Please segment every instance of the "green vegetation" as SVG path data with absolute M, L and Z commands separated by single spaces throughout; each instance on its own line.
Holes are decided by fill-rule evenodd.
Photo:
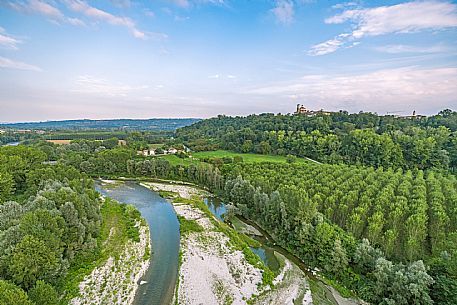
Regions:
M 409 119 L 390 116 L 380 116 L 370 113 L 349 114 L 343 111 L 326 115 L 307 116 L 303 115 L 285 115 L 263 114 L 244 117 L 231 117 L 223 116 L 201 121 L 177 131 L 177 138 L 194 151 L 205 151 L 222 149 L 244 153 L 258 153 L 268 155 L 295 155 L 299 157 L 307 157 L 326 163 L 344 163 L 409 169 L 422 169 L 435 168 L 457 170 L 457 113 L 450 110 L 443 110 L 438 115 L 423 119 Z
M 447 223 L 440 227 L 441 240 L 436 238 L 436 231 L 429 229 L 442 221 L 437 218 L 427 221 L 427 215 L 422 214 L 427 208 L 410 207 L 405 203 L 400 206 L 396 205 L 397 197 L 390 198 L 385 192 L 390 189 L 389 183 L 394 183 L 393 190 L 401 190 L 403 174 L 392 172 L 384 173 L 380 170 L 353 168 L 345 166 L 258 163 L 237 165 L 238 169 L 234 169 L 232 173 L 242 172 L 249 181 L 239 177 L 227 180 L 225 188 L 227 199 L 234 203 L 244 216 L 253 219 L 273 235 L 277 241 L 312 267 L 318 267 L 330 279 L 332 284 L 343 285 L 349 289 L 357 291 L 364 299 L 375 304 L 385 301 L 395 304 L 431 304 L 430 287 L 434 280 L 427 272 L 427 268 L 421 260 L 413 261 L 415 259 L 427 259 L 440 257 L 444 252 L 451 256 L 448 260 L 447 267 L 451 268 L 450 261 L 456 260 L 456 244 L 446 237 L 455 235 L 454 224 Z M 422 196 L 413 186 L 424 179 L 419 171 L 408 189 L 416 190 L 417 195 L 410 195 L 411 204 L 437 205 L 432 189 Z M 352 212 L 369 221 L 361 223 L 360 235 L 356 238 L 368 237 L 375 245 L 385 249 L 384 253 L 373 247 L 366 238 L 359 243 L 350 230 L 355 223 Z M 353 206 L 347 207 L 345 201 L 352 191 L 358 192 L 357 198 L 369 197 L 367 207 L 353 198 L 349 201 Z M 396 237 L 394 245 L 389 244 L 390 240 L 383 235 L 374 235 L 375 232 L 390 232 Z M 374 193 L 369 196 L 369 188 L 379 180 L 384 185 L 373 188 L 381 194 Z M 394 263 L 385 258 L 385 253 L 392 259 L 404 261 L 405 263 Z M 368 177 L 371 171 L 376 173 L 377 180 L 371 181 Z M 401 218 L 392 222 L 393 216 L 398 216 L 404 208 Z M 444 217 L 455 217 L 455 214 L 440 214 Z M 389 206 L 398 207 L 389 214 Z M 413 284 L 417 290 L 411 291 L 408 287 Z M 326 200 L 334 200 L 339 203 L 334 205 Z M 447 278 L 452 282 L 455 275 L 451 275 Z M 409 230 L 412 220 L 407 219 L 414 219 L 414 224 Z M 387 212 L 377 216 L 380 210 Z M 424 180 L 423 184 L 432 183 Z M 450 182 L 444 178 L 443 183 Z M 432 216 L 434 208 L 430 208 Z M 434 179 L 432 175 L 427 180 Z M 434 234 L 432 238 L 426 235 Z M 346 295 L 351 293 L 346 289 Z
M 71 267 L 65 279 L 62 283 L 63 289 L 66 292 L 65 299 L 69 300 L 77 296 L 79 292 L 79 283 L 97 267 L 101 265 L 110 257 L 119 258 L 123 251 L 125 245 L 129 239 L 136 242 L 139 241 L 139 228 L 135 226 L 135 222 L 144 221 L 140 216 L 139 211 L 130 205 L 121 204 L 107 197 L 101 208 L 101 214 L 102 222 L 99 236 L 97 240 L 98 248 L 93 252 L 87 255 L 78 257 L 75 264 Z M 150 248 L 145 254 L 145 260 L 148 253 L 150 256 Z
M 158 192 L 160 196 L 167 199 L 171 199 L 176 197 L 180 195 L 179 194 L 175 192 L 169 191 L 165 191 L 161 190 Z
M 24 146 L 0 147 L 0 278 L 9 282 L 2 281 L 0 285 L 5 291 L 0 294 L 0 303 L 5 305 L 22 304 L 58 304 L 61 295 L 67 300 L 78 293 L 78 286 L 83 277 L 110 255 L 119 254 L 126 239 L 139 240 L 139 233 L 135 223 L 141 220 L 139 212 L 132 206 L 122 205 L 108 200 L 101 206 L 98 193 L 94 189 L 92 180 L 71 166 L 61 165 L 52 166 L 42 163 L 48 158 L 45 150 Z
M 203 227 L 194 220 L 189 220 L 184 217 L 178 215 L 178 219 L 180 223 L 180 231 L 182 235 L 185 235 L 191 232 L 201 232 L 203 231 Z
M 276 214 L 274 207 L 267 207 L 267 197 L 255 187 L 259 187 L 264 193 L 269 194 L 278 191 L 282 202 L 291 206 L 297 204 L 294 211 L 287 211 L 293 215 L 298 214 L 302 220 L 308 213 L 311 220 L 318 211 L 328 220 L 349 232 L 357 239 L 368 238 L 372 244 L 380 247 L 388 257 L 403 261 L 410 261 L 439 255 L 443 251 L 452 249 L 452 239 L 448 238 L 457 232 L 457 211 L 451 207 L 457 206 L 457 180 L 454 176 L 431 172 L 425 174 L 421 171 L 416 172 L 397 170 L 397 171 L 339 165 L 289 164 L 238 164 L 230 170 L 232 178 L 242 174 L 244 179 L 252 181 L 252 189 L 241 190 L 246 197 L 246 192 L 253 192 L 256 196 L 253 202 L 245 202 L 249 206 L 255 205 L 252 216 L 261 217 L 261 213 Z M 282 225 L 288 227 L 294 227 L 296 223 L 285 223 L 283 218 Z M 239 200 L 233 193 L 230 199 Z
M 266 162 L 286 162 L 288 158 L 284 156 L 272 155 L 266 155 L 251 153 L 238 153 L 229 151 L 221 150 L 216 151 L 212 151 L 198 152 L 192 154 L 193 157 L 202 160 L 208 160 L 212 158 L 218 158 L 223 160 L 223 161 L 227 160 L 230 162 L 223 162 L 226 163 L 233 163 L 235 157 L 241 157 L 243 162 L 247 163 Z M 301 158 L 297 158 L 296 162 L 305 163 L 310 162 L 305 159 Z M 233 160 L 228 160 L 231 158 Z
M 63 291 L 59 282 L 67 272 L 62 260 L 68 260 L 71 270 L 81 262 L 94 261 L 100 237 L 100 219 L 99 203 L 89 177 L 131 177 L 158 178 L 194 182 L 236 205 L 233 211 L 255 221 L 274 237 L 277 242 L 300 258 L 309 266 L 319 268 L 331 284 L 344 292 L 356 291 L 357 295 L 374 304 L 457 304 L 457 181 L 453 174 L 457 168 L 457 112 L 443 111 L 436 116 L 418 120 L 380 116 L 368 113 L 350 114 L 343 112 L 312 117 L 268 114 L 232 118 L 223 116 L 203 121 L 179 130 L 174 138 L 167 138 L 167 134 L 127 133 L 127 147 L 117 147 L 112 136 L 102 141 L 77 140 L 64 147 L 38 141 L 33 147 L 0 148 L 0 275 L 27 293 L 40 281 L 55 286 L 59 293 Z M 195 151 L 214 150 L 209 152 L 195 152 L 192 159 L 185 156 L 144 157 L 136 154 L 137 149 L 148 147 L 148 143 L 171 145 L 185 144 Z M 223 223 L 217 228 L 229 235 L 235 248 L 245 251 L 251 241 L 237 235 Z M 38 272 L 23 271 L 34 262 L 28 259 L 31 246 L 37 251 Z M 305 156 L 328 164 L 320 165 L 305 161 Z M 200 230 L 194 223 L 186 223 L 185 230 Z M 195 206 L 210 213 L 202 202 L 194 201 Z M 45 166 L 42 162 L 59 161 L 57 166 Z M 126 235 L 135 238 L 134 230 Z
M 90 179 L 71 168 L 62 166 L 51 167 L 41 164 L 47 157 L 42 151 L 28 147 L 19 146 L 0 148 L 0 173 L 8 172 L 10 176 L 0 175 L 7 178 L 13 187 L 6 199 L 16 201 L 4 201 L 0 203 L 0 276 L 4 279 L 10 281 L 25 291 L 30 293 L 31 300 L 40 299 L 41 281 L 56 287 L 66 275 L 68 266 L 76 263 L 77 257 L 94 252 L 97 248 L 96 238 L 99 234 L 100 226 L 100 216 L 98 196 L 94 190 Z
M 191 164 L 196 164 L 197 162 L 198 161 L 191 158 L 181 158 L 176 155 L 167 155 L 163 156 L 160 156 L 156 158 L 161 159 L 168 161 L 169 163 L 170 164 L 174 166 L 182 165 L 183 166 L 187 166 Z

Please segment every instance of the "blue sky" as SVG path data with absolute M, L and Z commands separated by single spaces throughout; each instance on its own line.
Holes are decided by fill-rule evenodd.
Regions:
M 414 110 L 420 113 L 431 114 L 445 108 L 457 109 L 457 3 L 453 1 L 349 1 L 275 0 L 266 1 L 202 0 L 113 0 L 109 1 L 57 0 L 0 0 L 0 122 L 84 118 L 212 117 L 219 114 L 238 115 L 267 112 L 282 113 L 292 112 L 297 102 L 313 109 L 385 112 L 408 114 Z

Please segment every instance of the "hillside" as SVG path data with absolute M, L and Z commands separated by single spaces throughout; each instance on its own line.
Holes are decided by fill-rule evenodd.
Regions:
M 36 129 L 69 130 L 89 130 L 93 129 L 100 130 L 112 130 L 116 129 L 131 130 L 142 130 L 157 131 L 161 130 L 165 131 L 174 130 L 187 126 L 199 121 L 200 119 L 189 118 L 177 119 L 172 118 L 162 119 L 122 119 L 100 120 L 90 120 L 86 119 L 80 120 L 70 120 L 54 121 L 36 122 L 8 123 L 0 124 L 0 128 L 29 129 Z

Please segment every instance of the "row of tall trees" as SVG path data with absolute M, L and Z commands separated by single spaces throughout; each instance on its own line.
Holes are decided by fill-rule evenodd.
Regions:
M 437 272 L 432 275 L 427 272 L 428 268 L 422 260 L 395 263 L 385 257 L 384 253 L 377 247 L 373 247 L 368 239 L 357 239 L 349 232 L 342 229 L 328 218 L 322 210 L 322 198 L 318 193 L 312 194 L 301 186 L 289 184 L 287 179 L 271 192 L 264 192 L 247 168 L 243 168 L 251 181 L 245 180 L 240 176 L 227 180 L 225 186 L 225 195 L 245 217 L 254 220 L 274 236 L 275 240 L 306 262 L 309 266 L 319 268 L 327 276 L 338 281 L 348 288 L 353 289 L 365 300 L 375 304 L 454 304 L 457 300 L 456 288 L 457 284 L 456 273 L 451 272 L 457 256 L 456 247 L 443 252 L 431 263 Z M 380 225 L 370 225 L 375 232 Z
M 321 213 L 327 219 L 350 233 L 357 239 L 368 238 L 372 244 L 381 247 L 388 257 L 404 261 L 409 261 L 432 256 L 437 256 L 443 251 L 457 245 L 452 243 L 450 236 L 457 234 L 457 179 L 453 176 L 430 171 L 426 173 L 420 170 L 411 171 L 395 170 L 388 170 L 341 165 L 294 164 L 274 163 L 258 163 L 250 164 L 240 163 L 231 166 L 230 176 L 242 175 L 256 187 L 260 187 L 265 193 L 271 193 L 277 190 L 281 191 L 283 197 L 299 190 L 301 197 L 291 200 L 297 204 L 307 204 Z

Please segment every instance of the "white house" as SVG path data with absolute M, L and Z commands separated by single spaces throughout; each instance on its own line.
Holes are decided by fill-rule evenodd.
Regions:
M 150 149 L 144 149 L 146 150 L 137 151 L 137 155 L 150 156 L 154 156 L 156 154 L 155 151 L 156 150 Z

